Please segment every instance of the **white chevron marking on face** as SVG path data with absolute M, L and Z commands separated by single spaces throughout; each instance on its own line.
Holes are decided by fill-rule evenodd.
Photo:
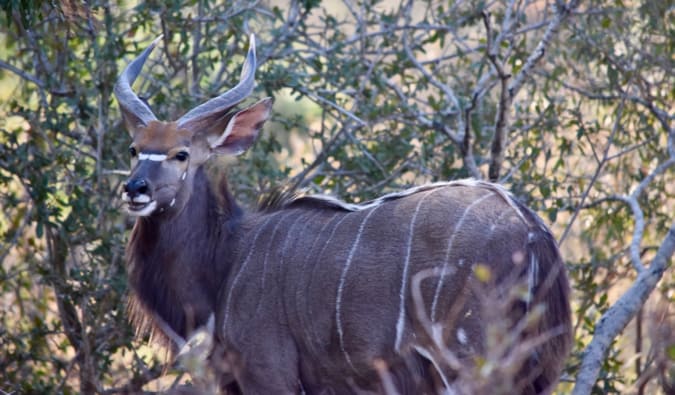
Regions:
M 167 155 L 163 154 L 161 154 L 145 153 L 142 152 L 138 154 L 138 160 L 147 160 L 159 162 L 163 161 L 167 159 Z

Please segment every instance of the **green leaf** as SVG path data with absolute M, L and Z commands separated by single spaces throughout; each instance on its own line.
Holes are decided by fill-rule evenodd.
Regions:
M 667 354 L 668 358 L 672 361 L 675 361 L 675 344 L 672 344 L 667 347 Z

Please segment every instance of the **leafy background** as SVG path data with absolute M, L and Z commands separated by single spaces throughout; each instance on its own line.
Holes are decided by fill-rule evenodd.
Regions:
M 119 192 L 128 166 L 128 138 L 111 91 L 120 69 L 160 33 L 165 36 L 134 88 L 148 99 L 159 118 L 170 120 L 235 83 L 252 32 L 256 34 L 259 64 L 255 97 L 274 96 L 276 112 L 254 149 L 238 160 L 221 160 L 237 198 L 246 206 L 254 206 L 256 197 L 277 185 L 333 194 L 354 203 L 414 184 L 473 176 L 501 182 L 545 218 L 559 240 L 572 281 L 575 345 L 558 392 L 593 393 L 674 393 L 675 327 L 672 305 L 675 284 L 671 261 L 675 244 L 675 134 L 673 130 L 675 5 L 670 1 L 457 1 L 393 2 L 360 0 L 244 1 L 221 2 L 210 0 L 46 2 L 27 0 L 1 0 L 0 23 L 0 390 L 6 393 L 122 393 L 165 390 L 186 377 L 180 371 L 165 367 L 162 353 L 149 346 L 147 339 L 134 340 L 124 309 L 126 284 L 122 249 L 132 223 L 124 214 Z

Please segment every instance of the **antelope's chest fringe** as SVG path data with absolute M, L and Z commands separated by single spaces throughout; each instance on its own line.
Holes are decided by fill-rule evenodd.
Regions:
M 186 338 L 191 331 L 205 324 L 209 316 L 215 312 L 219 288 L 227 274 L 229 261 L 223 251 L 227 251 L 231 235 L 235 231 L 239 217 L 237 207 L 228 207 L 229 217 L 222 215 L 222 205 L 217 203 L 207 183 L 202 183 L 203 191 L 200 199 L 194 199 L 178 217 L 162 221 L 139 219 L 131 233 L 126 253 L 127 267 L 132 293 L 129 303 L 130 317 L 138 335 L 149 333 L 159 338 L 162 343 L 167 344 L 167 337 L 176 344 L 175 337 Z M 202 219 L 197 227 L 192 226 L 195 219 Z

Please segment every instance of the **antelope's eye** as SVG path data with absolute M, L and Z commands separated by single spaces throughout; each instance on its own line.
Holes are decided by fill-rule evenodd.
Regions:
M 189 156 L 188 152 L 184 151 L 179 151 L 179 152 L 175 154 L 174 158 L 177 160 L 182 162 L 187 160 Z
M 136 149 L 134 147 L 130 147 L 129 149 L 129 153 L 132 158 L 136 157 L 137 153 Z

